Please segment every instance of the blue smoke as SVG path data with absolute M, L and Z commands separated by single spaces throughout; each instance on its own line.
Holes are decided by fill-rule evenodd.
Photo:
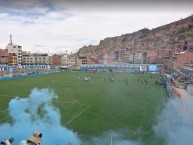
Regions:
M 30 94 L 29 98 L 23 98 L 17 97 L 11 100 L 9 104 L 9 108 L 8 109 L 10 117 L 13 119 L 13 123 L 8 123 L 0 125 L 1 139 L 1 140 L 5 140 L 11 137 L 15 138 L 14 144 L 20 145 L 18 144 L 22 140 L 27 140 L 27 138 L 33 134 L 33 132 L 37 130 L 43 134 L 43 143 L 40 144 L 43 145 L 68 145 L 69 141 L 72 145 L 80 145 L 80 141 L 75 133 L 62 126 L 60 121 L 61 119 L 60 113 L 59 109 L 53 106 L 52 103 L 53 99 L 57 99 L 58 98 L 54 91 L 49 89 L 33 89 Z

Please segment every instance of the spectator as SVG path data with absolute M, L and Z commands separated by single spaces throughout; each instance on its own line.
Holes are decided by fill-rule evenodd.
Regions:
M 41 145 L 39 144 L 43 142 L 42 137 L 42 133 L 38 132 L 40 131 L 35 131 L 32 136 L 29 137 L 27 143 L 29 145 Z
M 20 145 L 27 145 L 27 144 L 26 140 L 21 140 L 20 143 Z
M 14 142 L 14 138 L 11 138 L 5 141 L 6 142 L 1 142 L 2 145 L 10 145 Z

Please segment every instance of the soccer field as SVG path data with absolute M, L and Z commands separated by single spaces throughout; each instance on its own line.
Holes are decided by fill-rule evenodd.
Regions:
M 109 131 L 120 132 L 124 132 L 126 137 L 133 139 L 139 138 L 146 144 L 152 145 L 161 144 L 160 141 L 153 132 L 152 128 L 156 121 L 157 114 L 161 111 L 164 102 L 163 101 L 167 94 L 166 90 L 161 88 L 160 86 L 155 85 L 155 80 L 160 76 L 156 75 L 154 79 L 150 78 L 150 74 L 140 74 L 118 73 L 99 73 L 77 72 L 60 72 L 58 73 L 47 74 L 31 77 L 27 77 L 9 80 L 0 81 L 0 122 L 2 123 L 11 121 L 7 110 L 9 101 L 17 96 L 23 98 L 28 97 L 32 89 L 36 88 L 40 89 L 45 88 L 53 89 L 59 98 L 54 100 L 54 104 L 60 111 L 62 117 L 61 120 L 62 125 L 78 133 L 82 138 L 86 138 L 90 136 L 98 136 Z M 89 77 L 91 81 L 85 81 L 83 77 Z M 146 80 L 147 84 L 143 81 Z

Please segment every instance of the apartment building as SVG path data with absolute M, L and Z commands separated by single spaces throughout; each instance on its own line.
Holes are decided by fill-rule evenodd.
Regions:
M 12 66 L 16 66 L 18 63 L 17 57 L 18 58 L 16 54 L 14 53 L 9 53 L 8 64 Z
M 77 64 L 81 65 L 82 64 L 88 64 L 88 57 L 86 56 L 79 56 L 77 59 Z
M 142 52 L 138 52 L 134 54 L 134 63 L 137 64 L 143 64 L 143 53 Z
M 67 54 L 64 54 L 61 58 L 61 66 L 68 67 L 69 65 L 69 58 Z
M 77 65 L 77 56 L 73 54 L 69 55 L 69 64 L 70 66 L 74 66 Z
M 22 56 L 22 65 L 34 65 L 35 63 L 35 56 L 29 52 L 23 51 L 22 54 L 23 58 Z
M 53 65 L 53 56 L 50 56 L 48 57 L 49 61 L 49 65 Z
M 34 54 L 33 54 L 35 61 L 34 65 L 48 65 L 49 63 L 49 58 L 48 54 L 40 54 L 36 53 Z
M 6 46 L 6 50 L 7 48 L 9 55 L 10 53 L 13 54 L 14 53 L 17 57 L 17 65 L 21 65 L 22 63 L 22 46 L 18 45 L 14 45 L 12 42 L 11 35 L 10 37 L 10 43 Z
M 115 50 L 114 54 L 115 56 L 114 60 L 119 62 L 123 62 L 124 58 L 124 50 L 122 49 L 118 49 L 120 50 Z
M 52 56 L 53 60 L 53 65 L 61 66 L 61 61 L 62 55 L 55 54 Z
M 1 49 L 0 50 L 0 64 L 6 65 L 7 63 L 8 65 L 9 59 L 8 61 L 9 57 L 8 51 L 6 48 L 5 50 Z

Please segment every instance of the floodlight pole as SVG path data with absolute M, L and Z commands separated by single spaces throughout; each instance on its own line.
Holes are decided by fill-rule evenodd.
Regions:
M 111 145 L 112 145 L 112 135 L 111 137 Z

